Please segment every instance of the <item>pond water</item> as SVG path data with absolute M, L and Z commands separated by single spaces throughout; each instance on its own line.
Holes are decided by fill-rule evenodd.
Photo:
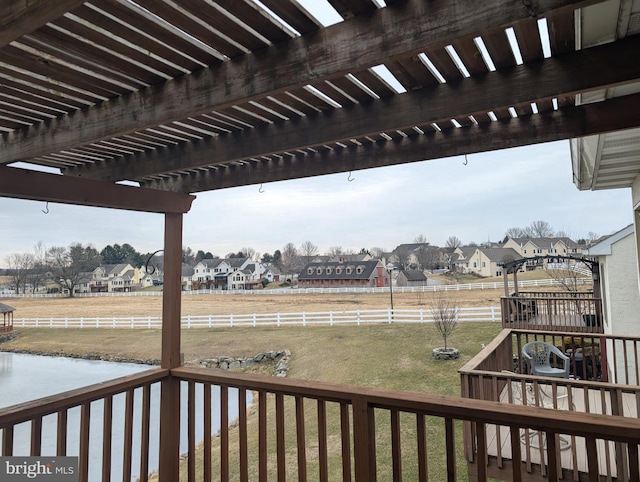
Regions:
M 0 352 L 0 409 L 24 402 L 56 394 L 146 370 L 151 367 L 144 365 L 6 353 Z M 91 404 L 89 463 L 89 480 L 101 480 L 103 402 L 99 400 Z M 123 443 L 124 429 L 125 397 L 123 393 L 113 398 L 112 480 L 122 480 Z M 153 384 L 151 392 L 151 417 L 149 462 L 151 471 L 156 470 L 158 465 L 159 415 L 160 384 Z M 133 466 L 132 481 L 139 477 L 141 409 L 142 389 L 135 392 L 133 429 Z M 67 451 L 68 455 L 77 455 L 80 424 L 80 408 L 68 410 Z M 43 418 L 42 455 L 56 455 L 56 414 Z M 19 424 L 14 430 L 14 456 L 29 455 L 30 424 Z M 181 407 L 180 414 L 182 430 L 180 444 L 180 452 L 187 452 L 186 415 L 186 383 L 181 389 Z M 220 426 L 219 389 L 212 386 L 212 434 L 218 433 Z M 196 403 L 196 414 L 199 419 L 196 423 L 196 440 L 204 439 L 202 419 L 203 412 L 202 408 L 203 386 L 197 384 L 196 397 L 200 403 Z M 237 391 L 229 389 L 229 421 L 238 417 Z M 247 393 L 247 403 L 251 404 L 251 393 Z

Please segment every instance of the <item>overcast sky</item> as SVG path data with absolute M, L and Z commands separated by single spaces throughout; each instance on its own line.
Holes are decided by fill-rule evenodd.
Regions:
M 591 192 L 578 190 L 573 183 L 568 140 L 555 143 L 470 155 L 467 164 L 459 157 L 353 172 L 350 181 L 348 173 L 264 184 L 260 193 L 257 185 L 198 194 L 184 222 L 184 245 L 222 256 L 248 246 L 260 253 L 272 253 L 290 241 L 299 247 L 305 240 L 314 243 L 322 255 L 335 245 L 356 252 L 363 248 L 381 247 L 390 251 L 399 244 L 413 242 L 418 235 L 424 235 L 430 243 L 443 246 L 448 236 L 456 236 L 465 243 L 501 240 L 509 227 L 524 227 L 537 220 L 548 221 L 554 230 L 562 230 L 575 239 L 586 237 L 587 233 L 610 234 L 633 222 L 630 189 Z M 152 252 L 163 247 L 163 215 L 49 204 L 49 213 L 44 215 L 45 203 L 0 198 L 0 266 L 7 266 L 6 257 L 11 253 L 30 252 L 40 240 L 47 246 L 67 246 L 74 242 L 93 245 L 99 250 L 109 244 L 130 244 L 140 252 Z

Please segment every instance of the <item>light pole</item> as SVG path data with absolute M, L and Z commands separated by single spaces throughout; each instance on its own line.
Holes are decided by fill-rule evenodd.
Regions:
M 390 295 L 391 313 L 391 317 L 393 320 L 393 308 L 394 310 L 393 301 L 393 290 L 392 285 L 393 287 L 392 273 L 392 269 L 388 267 L 387 272 L 388 270 L 389 280 Z

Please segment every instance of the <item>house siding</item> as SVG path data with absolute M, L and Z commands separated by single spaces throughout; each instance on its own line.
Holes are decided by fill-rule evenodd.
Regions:
M 632 229 L 629 234 L 611 243 L 609 254 L 596 254 L 600 266 L 601 294 L 603 300 L 604 322 L 604 334 L 640 336 L 640 323 L 638 319 L 638 313 L 640 313 L 640 296 L 638 272 L 636 266 L 636 238 Z M 625 355 L 620 350 L 615 357 L 610 346 L 607 354 L 608 364 L 615 364 L 619 373 L 625 371 Z M 629 366 L 630 383 L 637 383 L 634 367 Z M 596 245 L 594 250 L 603 245 Z

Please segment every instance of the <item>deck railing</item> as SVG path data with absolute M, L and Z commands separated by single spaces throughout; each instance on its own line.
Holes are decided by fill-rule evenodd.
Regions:
M 535 330 L 596 333 L 603 333 L 602 312 L 602 301 L 591 293 L 583 292 L 522 292 L 515 295 L 501 298 L 502 323 L 504 328 Z
M 636 421 L 640 416 L 640 387 L 637 383 L 640 361 L 638 354 L 640 339 L 631 337 L 577 333 L 531 332 L 516 330 L 503 330 L 498 337 L 460 370 L 462 394 L 467 398 L 553 409 L 565 414 L 569 412 L 593 415 L 614 415 Z M 533 340 L 551 342 L 571 355 L 571 379 L 527 376 L 527 367 L 521 355 L 523 345 Z M 583 439 L 563 435 L 555 440 L 555 457 L 562 462 L 558 474 L 572 480 L 579 480 L 592 470 L 586 457 L 587 448 Z M 596 452 L 602 477 L 619 477 L 614 480 L 635 480 L 630 469 L 627 447 L 617 444 L 599 443 Z M 548 439 L 538 432 L 524 431 L 520 433 L 521 447 L 520 457 L 528 472 L 543 478 L 548 476 L 545 455 L 540 452 L 540 446 L 546 444 Z M 492 443 L 489 457 L 492 477 L 507 479 L 499 468 L 510 465 L 517 455 L 504 445 L 511 435 L 490 425 L 489 430 Z M 465 435 L 467 460 L 474 461 L 476 432 L 469 426 Z M 606 383 L 607 378 L 614 383 Z
M 554 443 L 559 437 L 573 437 L 583 441 L 590 455 L 601 441 L 616 443 L 628 449 L 628 473 L 637 477 L 638 444 L 640 433 L 640 420 L 625 426 L 623 417 L 597 417 L 578 413 L 564 414 L 535 407 L 511 407 L 491 402 L 323 383 L 315 383 L 250 375 L 238 375 L 204 369 L 183 367 L 172 371 L 173 375 L 188 383 L 194 395 L 196 384 L 213 385 L 238 389 L 239 394 L 250 390 L 258 393 L 257 421 L 241 414 L 234 429 L 222 429 L 219 440 L 204 443 L 199 451 L 194 438 L 189 447 L 186 480 L 225 480 L 233 472 L 233 480 L 332 480 L 369 482 L 375 480 L 443 480 L 456 481 L 464 468 L 460 430 L 462 423 L 470 428 L 474 436 L 474 460 L 487 460 L 488 425 L 495 424 L 508 428 L 516 435 L 521 430 L 536 430 L 550 441 L 543 449 L 547 470 L 553 473 L 560 470 Z M 474 464 L 471 477 L 486 481 L 489 467 L 484 464 Z M 527 467 L 516 464 L 511 467 L 510 480 L 521 480 Z M 520 437 L 514 436 L 509 442 L 512 451 L 520 451 Z M 194 419 L 198 399 L 189 403 L 190 419 Z M 598 473 L 600 462 L 595 457 L 589 468 Z M 209 401 L 202 404 L 205 415 Z M 616 427 L 624 427 L 624 432 L 617 431 Z
M 151 388 L 169 375 L 167 369 L 153 369 L 140 373 L 57 395 L 0 409 L 1 456 L 78 456 L 79 480 L 85 482 L 120 480 L 131 481 L 136 472 L 140 475 L 140 481 L 146 481 L 150 468 L 150 454 L 155 453 L 157 467 L 157 422 L 152 427 L 151 402 Z M 121 412 L 121 416 L 114 417 L 115 410 Z
M 80 455 L 80 480 L 131 480 L 134 457 L 140 460 L 140 480 L 147 480 L 149 461 L 159 453 L 155 428 L 158 422 L 148 407 L 152 385 L 172 378 L 181 384 L 168 383 L 162 387 L 186 385 L 187 398 L 182 408 L 187 415 L 180 419 L 181 431 L 187 434 L 188 441 L 182 481 L 241 480 L 337 480 L 363 482 L 378 480 L 454 481 L 466 471 L 461 432 L 463 424 L 473 436 L 472 461 L 489 461 L 491 426 L 500 426 L 512 434 L 505 444 L 516 455 L 521 449 L 520 431 L 536 431 L 546 442 L 540 445 L 546 470 L 552 474 L 561 469 L 555 449 L 563 436 L 583 441 L 590 459 L 588 472 L 598 474 L 602 463 L 595 455 L 599 444 L 612 443 L 623 449 L 625 469 L 631 480 L 638 480 L 638 444 L 640 440 L 640 420 L 547 410 L 526 406 L 514 407 L 494 402 L 288 379 L 199 368 L 182 367 L 171 370 L 155 369 L 88 388 L 0 410 L 3 455 L 15 454 L 16 431 L 19 424 L 29 424 L 26 436 L 30 455 L 42 454 L 43 420 L 50 415 L 57 419 L 55 430 L 57 455 Z M 113 477 L 115 461 L 111 454 L 115 429 L 110 416 L 114 396 L 123 393 L 126 398 L 121 465 L 123 476 Z M 491 469 L 486 463 L 471 464 L 471 479 L 486 480 Z M 207 435 L 213 426 L 212 413 L 218 413 L 221 428 L 217 437 L 197 436 L 197 429 L 203 427 Z M 98 450 L 100 475 L 89 476 L 89 452 Z M 68 411 L 77 407 L 81 412 L 78 430 L 72 430 L 67 420 Z M 522 480 L 527 467 L 514 463 L 509 470 L 509 480 Z M 251 393 L 258 404 L 239 411 L 237 419 L 229 414 L 233 404 L 246 405 Z M 104 407 L 100 414 L 103 430 L 89 421 L 101 400 Z M 142 392 L 142 412 L 134 411 L 138 392 Z M 78 451 L 67 450 L 72 438 L 78 440 Z M 140 432 L 141 445 L 135 449 L 132 440 Z M 218 388 L 217 397 L 212 396 L 212 387 Z

